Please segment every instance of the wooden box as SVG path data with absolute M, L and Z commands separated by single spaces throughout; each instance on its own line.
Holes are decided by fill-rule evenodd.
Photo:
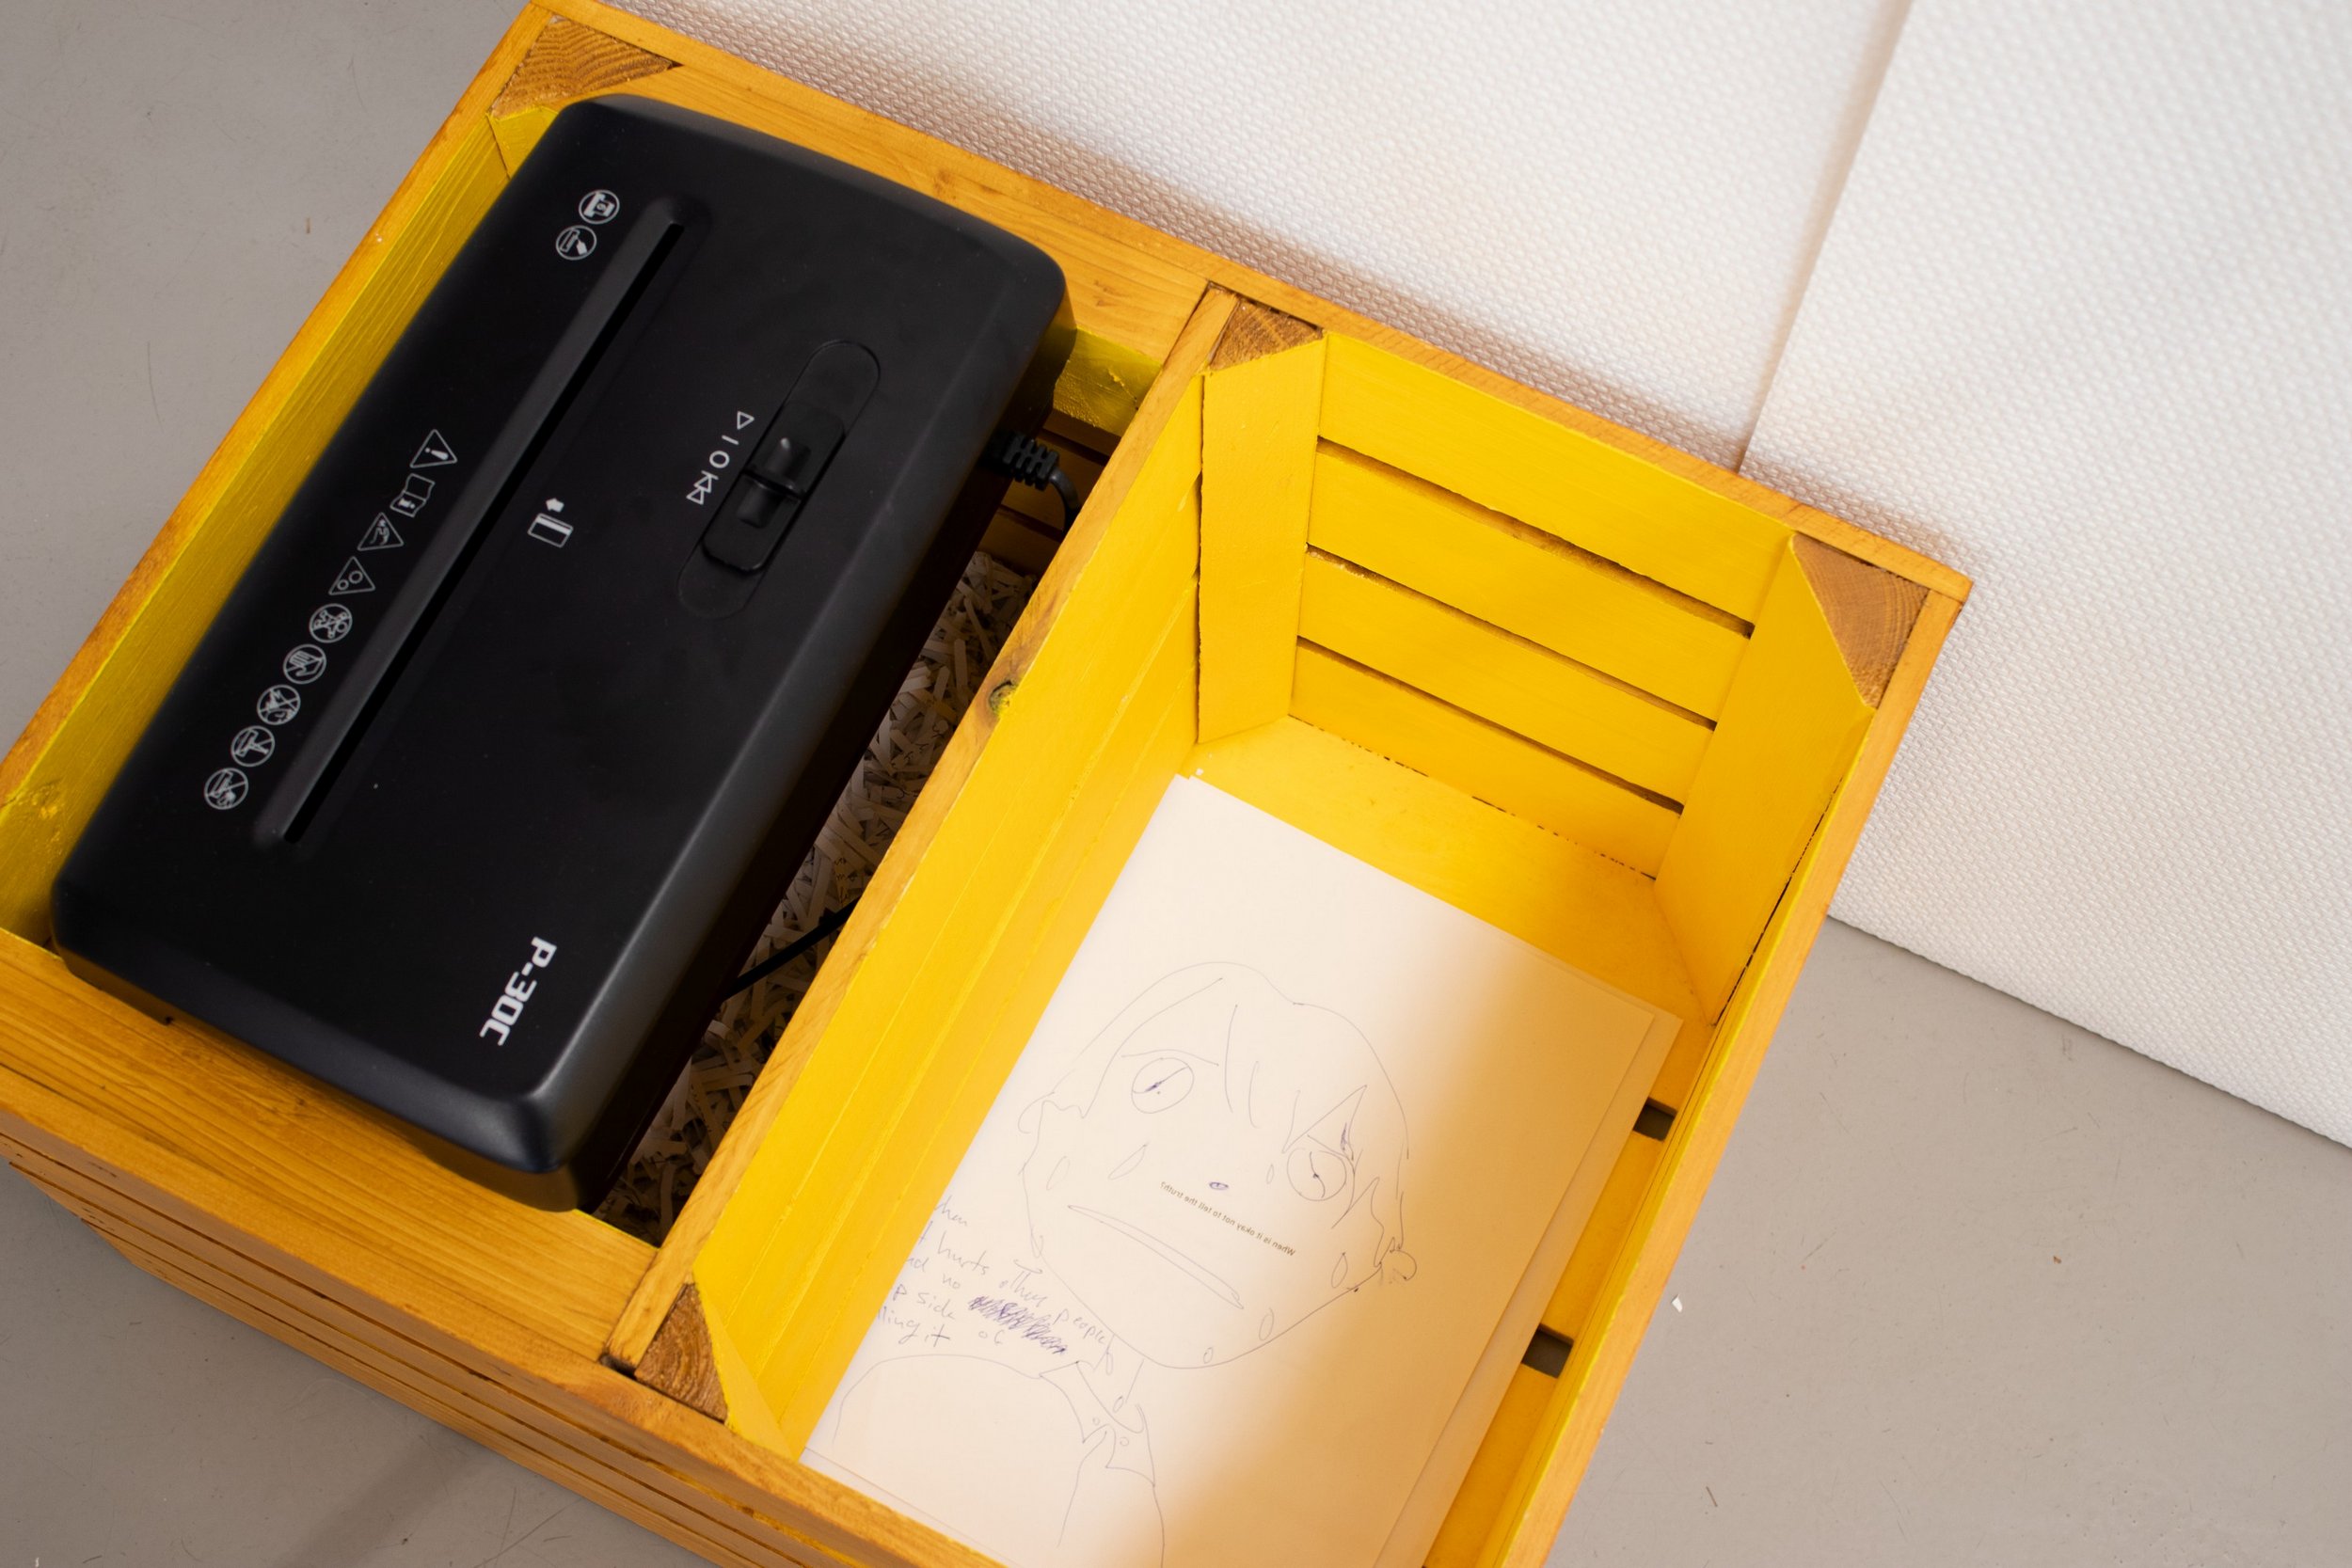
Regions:
M 0 1143 L 11 1163 L 146 1269 L 723 1564 L 969 1564 L 977 1555 L 795 1463 L 799 1447 L 1168 778 L 1195 773 L 1686 1020 L 1430 1559 L 1433 1568 L 1539 1562 L 1548 1550 L 1966 583 L 1934 562 L 1274 281 L 589 0 L 562 0 L 521 16 L 246 411 L 0 770 Z M 46 945 L 48 882 L 136 733 L 277 512 L 448 258 L 562 103 L 597 91 L 639 92 L 731 118 L 925 189 L 1041 243 L 1068 273 L 1080 343 L 1056 394 L 1059 420 L 1108 453 L 1086 507 L 686 1211 L 659 1250 L 583 1214 L 526 1210 L 445 1172 L 342 1099 L 198 1024 L 147 1018 L 72 978 Z M 1002 546 L 1044 565 L 1049 545 L 1013 525 Z

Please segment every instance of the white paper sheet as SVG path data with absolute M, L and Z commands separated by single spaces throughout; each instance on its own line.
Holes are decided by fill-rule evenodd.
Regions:
M 1200 782 L 1171 785 L 819 1424 L 806 1461 L 1018 1567 L 1369 1568 L 1382 1554 L 1447 1433 L 1588 1152 L 1661 1018 L 1522 942 Z

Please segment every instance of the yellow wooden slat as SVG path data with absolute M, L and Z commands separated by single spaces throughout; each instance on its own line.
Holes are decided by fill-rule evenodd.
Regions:
M 474 1441 L 723 1568 L 806 1568 L 807 1559 L 779 1557 L 739 1537 L 727 1543 L 715 1538 L 663 1499 L 610 1474 L 582 1469 L 524 1424 L 504 1419 L 470 1388 L 453 1392 L 423 1382 L 373 1351 L 285 1310 L 278 1303 L 257 1300 L 250 1291 L 178 1252 L 49 1191 L 59 1202 L 112 1246 L 124 1259 L 168 1285 Z
M 1322 434 L 1328 439 L 1569 541 L 1640 574 L 1753 622 L 1790 531 L 1785 524 L 1642 459 L 1371 344 L 1333 334 L 1327 351 Z
M 1649 879 L 1618 862 L 1293 717 L 1252 732 L 1200 745 L 1184 762 L 1184 770 L 1322 840 L 1654 1006 L 1687 1019 L 1695 1009 L 1692 994 Z
M 1543 1325 L 1571 1340 L 1581 1337 L 1609 1273 L 1627 1240 L 1635 1216 L 1656 1171 L 1664 1147 L 1661 1141 L 1636 1134 L 1628 1138 L 1571 1258 L 1542 1315 Z
M 1100 551 L 1125 569 L 1094 577 L 1066 604 L 1045 646 L 1003 707 L 995 731 L 959 796 L 959 811 L 931 840 L 891 916 L 891 942 L 870 951 L 739 1186 L 697 1268 L 712 1315 L 735 1315 L 731 1282 L 745 1282 L 770 1246 L 763 1238 L 744 1257 L 729 1226 L 739 1212 L 773 1215 L 796 1209 L 805 1183 L 816 1181 L 837 1119 L 868 1116 L 865 1096 L 883 1096 L 895 1115 L 897 1097 L 912 1090 L 919 1072 L 884 1072 L 882 1042 L 904 1037 L 906 1051 L 925 1053 L 960 1002 L 975 960 L 1001 938 L 1009 911 L 1033 874 L 1143 668 L 1156 652 L 1170 606 L 1187 597 L 1192 550 L 1176 533 L 1188 511 L 1172 505 L 1155 524 L 1121 517 L 1132 526 Z M 735 1337 L 755 1365 L 765 1361 L 770 1341 L 747 1326 L 738 1326 Z M 797 1306 L 769 1291 L 760 1310 L 786 1317 Z M 862 1127 L 845 1134 L 853 1145 L 872 1130 Z
M 1307 642 L 1299 644 L 1291 711 L 1305 721 L 1435 778 L 1648 875 L 1656 872 L 1675 826 L 1674 809 L 1522 737 Z
M 834 1155 L 784 1210 L 765 1211 L 757 1183 L 747 1180 L 695 1264 L 697 1279 L 722 1292 L 724 1323 L 756 1377 L 755 1400 L 790 1453 L 805 1441 L 1035 1022 L 1009 1006 L 1033 998 L 1039 1011 L 1133 842 L 1108 842 L 1107 823 L 1143 827 L 1135 804 L 1154 800 L 1190 740 L 1193 668 L 1189 595 L 1181 619 L 1168 618 L 1153 659 L 1062 802 L 1003 806 L 1004 822 L 951 924 L 924 954 L 904 1005 L 857 1043 L 889 1076 L 867 1075 L 839 1104 Z M 777 1136 L 791 1136 L 798 1100 L 778 1118 Z M 815 1063 L 803 1091 L 824 1092 Z M 1057 952 L 1037 951 L 1051 937 Z
M 1667 1109 L 1678 1113 L 1684 1107 L 1702 1069 L 1712 1034 L 1711 1021 L 1696 1006 L 1680 1014 L 1686 1022 L 1668 1053 L 1652 1085 L 1649 1097 Z
M 1297 635 L 1560 752 L 1677 800 L 1692 783 L 1708 737 L 1709 728 L 1689 712 L 1664 705 L 1546 649 L 1388 580 L 1319 553 L 1307 559 Z
M 1492 1524 L 1543 1424 L 1544 1414 L 1556 1389 L 1556 1380 L 1523 1365 L 1515 1370 L 1503 1400 L 1425 1560 L 1428 1568 L 1474 1568 Z
M 365 1222 L 312 1230 L 266 1201 L 248 1201 L 232 1172 L 202 1175 L 175 1153 L 104 1117 L 87 1117 L 0 1069 L 0 1155 L 51 1187 L 69 1186 L 115 1216 L 136 1215 L 156 1232 L 179 1238 L 259 1296 L 325 1316 L 430 1374 L 452 1396 L 448 1413 L 478 1421 L 510 1415 L 530 1440 L 580 1466 L 628 1478 L 707 1518 L 747 1527 L 815 1560 L 868 1565 L 986 1568 L 977 1554 L 941 1553 L 939 1539 L 913 1524 L 877 1517 L 836 1485 L 739 1442 L 716 1424 L 601 1366 L 585 1348 L 548 1344 L 498 1310 L 454 1301 L 435 1284 L 374 1256 Z M 529 1265 L 510 1259 L 502 1267 L 521 1288 L 550 1288 Z M 844 1517 L 858 1520 L 858 1544 L 850 1545 Z
M 510 176 L 518 168 L 552 123 L 557 108 L 545 104 L 535 104 L 509 113 L 493 113 L 490 124 L 502 161 Z
M 503 168 L 487 125 L 476 117 L 470 130 L 427 153 L 197 480 L 68 673 L 0 769 L 0 927 L 40 942 L 48 938 L 47 896 L 58 866 L 204 629 L 382 357 L 504 183 Z
M 1167 626 L 1158 654 L 1082 787 L 1079 806 L 1061 823 L 1003 939 L 983 958 L 942 954 L 942 961 L 977 961 L 974 982 L 946 1035 L 924 1102 L 895 1130 L 888 1148 L 841 1213 L 845 1245 L 825 1277 L 823 1302 L 811 1301 L 803 1328 L 772 1350 L 760 1370 L 761 1392 L 793 1450 L 814 1428 L 1027 1040 L 1193 739 L 1194 607 L 1188 597 Z
M 1782 565 L 1760 614 L 1753 640 L 1657 876 L 1660 900 L 1708 1013 L 1719 1011 L 1733 989 L 1840 780 L 1845 776 L 1871 716 L 1792 546 L 1784 546 Z
M 1213 289 L 1170 352 L 1169 369 L 1148 394 L 1135 435 L 1111 454 L 1086 503 L 983 684 L 989 699 L 969 708 L 722 1144 L 612 1331 L 609 1353 L 619 1365 L 635 1366 L 667 1317 L 695 1259 L 755 1163 L 774 1178 L 781 1157 L 768 1153 L 768 1133 L 794 1092 L 799 1075 L 864 974 L 864 963 L 886 927 L 898 925 L 900 903 L 922 879 L 928 890 L 912 922 L 938 921 L 954 894 L 928 878 L 930 853 L 993 739 L 998 711 L 1015 712 L 1024 701 L 1019 689 L 1047 647 L 1060 639 L 1062 611 L 1104 548 L 1133 573 L 1139 546 L 1173 551 L 1161 605 L 1150 605 L 1151 581 L 1137 613 L 1147 618 L 1189 590 L 1195 552 L 1180 528 L 1160 534 L 1128 526 L 1135 520 L 1166 520 L 1197 491 L 1200 458 L 1200 374 L 1236 305 L 1233 295 Z
M 1045 863 L 1091 833 L 1074 823 L 1116 808 L 1117 752 L 1142 747 L 1160 733 L 1153 702 L 1180 706 L 1187 740 L 1191 719 L 1192 582 L 1196 561 L 1200 391 L 1194 377 L 1077 586 L 1051 578 L 1041 597 L 1066 593 L 1050 633 L 998 715 L 993 737 L 889 917 L 891 941 L 870 950 L 693 1264 L 710 1317 L 721 1320 L 760 1378 L 784 1429 L 803 1436 L 830 1390 L 815 1368 L 837 1374 L 855 1343 L 842 1325 L 863 1323 L 881 1297 L 850 1306 L 859 1271 L 827 1265 L 872 1247 L 905 1255 L 936 1192 L 894 1213 L 916 1224 L 907 1231 L 888 1214 L 851 1232 L 844 1218 L 882 1162 L 915 1159 L 957 1104 L 954 1075 L 931 1081 L 940 1051 L 975 1047 L 957 1032 L 996 947 L 1035 928 L 1039 897 L 1056 896 Z M 1171 637 L 1184 651 L 1184 680 L 1166 689 L 1137 685 Z
M 1675 1121 L 1625 1243 L 1604 1279 L 1572 1357 L 1475 1562 L 1476 1568 L 1534 1568 L 1543 1563 L 1609 1416 L 1753 1083 L 1770 1040 L 1941 647 L 1962 605 L 1958 599 L 1931 590 L 1856 755 L 1808 844 L 1719 1022 L 1700 1077 Z
M 1055 408 L 1084 424 L 1118 436 L 1126 433 L 1162 364 L 1154 355 L 1130 346 L 1099 328 L 1082 325 L 1076 329 L 1071 353 L 1051 394 Z
M 584 1449 L 550 1429 L 545 1407 L 437 1354 L 435 1350 L 296 1283 L 76 1172 L 28 1153 L 10 1152 L 21 1172 L 141 1267 L 312 1355 L 610 1507 L 619 1498 L 634 1498 L 621 1512 L 648 1513 L 669 1522 L 656 1527 L 720 1561 L 755 1561 L 771 1568 L 806 1560 L 774 1556 L 762 1526 L 741 1517 L 715 1516 L 710 1498 L 691 1499 L 604 1452 Z M 752 1557 L 729 1557 L 721 1539 Z
M 1297 634 L 1301 572 L 1307 540 L 1325 346 L 1320 339 L 1208 372 L 1203 392 L 1202 438 L 1199 733 L 1209 739 L 1273 721 L 1288 712 L 1293 648 Z
M 1636 577 L 1553 537 L 1347 450 L 1326 445 L 1317 461 L 1310 537 L 1314 546 L 1706 717 L 1715 717 L 1745 649 L 1745 624 Z
M 869 950 L 737 1182 L 694 1266 L 710 1320 L 726 1323 L 754 1368 L 763 1366 L 816 1281 L 794 1262 L 839 1240 L 815 1193 L 846 1202 L 869 1150 L 887 1132 L 930 1066 L 937 1034 L 960 1008 L 972 979 L 972 956 L 993 950 L 1092 761 L 1100 730 L 1123 703 L 1126 679 L 1086 693 L 1090 729 L 1074 758 L 1037 757 L 1041 747 L 999 744 L 1025 727 L 1009 721 L 998 730 L 960 796 L 959 804 L 984 803 L 997 812 L 965 811 L 942 827 L 891 911 L 887 941 Z M 792 1244 L 773 1249 L 789 1218 Z M 1131 601 L 1118 607 L 1140 620 L 1143 607 Z
M 32 1098 L 49 1097 L 80 1116 L 137 1127 L 140 1140 L 235 1185 L 237 1207 L 221 1224 L 251 1227 L 258 1212 L 332 1237 L 366 1239 L 344 1248 L 337 1274 L 360 1285 L 340 1295 L 366 1306 L 364 1293 L 404 1280 L 413 1307 L 438 1293 L 584 1359 L 594 1358 L 611 1318 L 651 1256 L 644 1244 L 579 1212 L 543 1212 L 500 1196 L 432 1161 L 390 1124 L 271 1059 L 190 1021 L 164 1024 L 72 976 L 57 955 L 0 932 L 0 1019 L 5 1019 L 5 1062 L 0 1064 L 0 1138 Z M 324 1266 L 327 1254 L 314 1249 L 303 1256 Z

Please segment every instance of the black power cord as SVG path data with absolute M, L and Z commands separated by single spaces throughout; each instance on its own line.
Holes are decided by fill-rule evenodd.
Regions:
M 1063 504 L 1066 524 L 1074 523 L 1082 503 L 1074 483 L 1062 467 L 1058 454 L 1043 443 L 1012 430 L 999 431 L 983 451 L 982 464 L 1030 488 L 1054 490 Z M 721 1002 L 739 993 L 800 958 L 840 929 L 858 901 L 854 898 L 821 916 L 808 930 L 739 975 L 720 998 Z
M 853 897 L 847 904 L 822 914 L 809 929 L 748 970 L 740 974 L 720 998 L 721 1003 L 740 992 L 801 957 L 840 929 L 855 907 L 857 899 Z
M 1058 453 L 1043 443 L 1014 431 L 999 431 L 984 451 L 982 461 L 988 467 L 1032 489 L 1053 489 L 1064 504 L 1065 524 L 1074 523 L 1082 503 L 1073 482 L 1061 467 Z

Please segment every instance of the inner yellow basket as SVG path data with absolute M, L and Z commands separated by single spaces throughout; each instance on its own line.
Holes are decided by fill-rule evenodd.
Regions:
M 1667 1128 L 1699 1087 L 1740 988 L 1869 731 L 1928 593 L 1742 503 L 1391 352 L 1215 292 L 1186 329 L 1001 662 L 960 789 L 930 791 L 903 833 L 904 881 L 884 888 L 842 984 L 803 1007 L 735 1133 L 739 1169 L 713 1173 L 672 1235 L 732 1428 L 796 1457 L 1170 778 L 1196 775 L 1687 1022 L 1604 1195 L 1542 1322 L 1570 1351 L 1565 1366 L 1523 1366 L 1431 1559 L 1433 1568 L 1503 1560 L 1581 1456 L 1569 1428 L 1677 1145 Z

